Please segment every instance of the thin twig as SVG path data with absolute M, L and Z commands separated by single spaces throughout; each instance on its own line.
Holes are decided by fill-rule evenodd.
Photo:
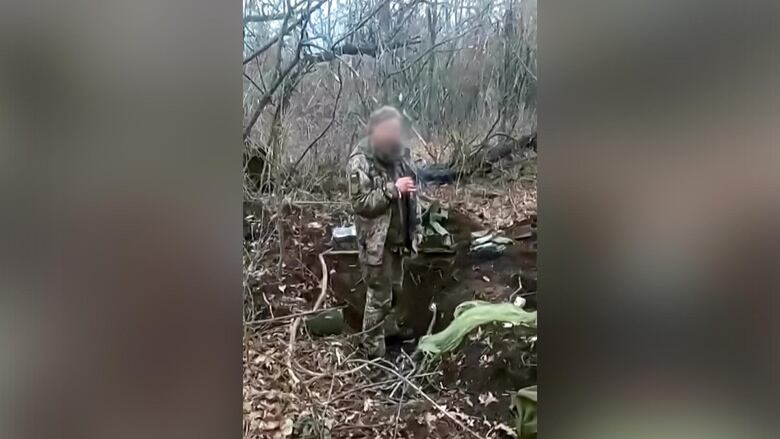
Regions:
M 351 203 L 347 201 L 291 201 L 290 204 L 295 206 L 302 205 L 348 205 Z
M 380 388 L 388 384 L 396 383 L 398 379 L 394 378 L 389 379 L 377 382 L 373 382 L 356 387 L 343 392 L 333 397 L 330 401 L 331 402 L 344 398 L 352 394 L 362 391 L 376 388 Z M 421 378 L 440 374 L 440 372 L 428 372 L 412 376 L 412 378 Z
M 349 362 L 357 362 L 375 366 L 380 368 L 397 376 L 424 398 L 443 414 L 477 439 L 485 439 L 481 436 L 472 430 L 451 414 L 423 391 L 416 385 L 410 381 L 404 376 L 393 369 L 374 362 L 360 359 L 354 359 Z
M 387 74 L 388 77 L 396 75 L 404 72 L 409 69 L 413 66 L 432 51 L 438 47 L 442 45 L 446 44 L 459 38 L 469 33 L 482 27 L 481 25 L 469 29 L 456 35 L 442 41 L 432 46 L 428 49 L 420 54 L 411 61 L 407 63 L 405 62 L 406 66 L 398 70 L 391 72 Z
M 352 29 L 334 42 L 331 46 L 331 50 L 335 49 L 336 46 L 351 36 L 356 32 L 362 28 L 367 22 L 387 4 L 389 0 L 384 0 L 378 5 L 360 22 Z
M 285 26 L 277 35 L 245 59 L 244 59 L 242 64 L 245 65 L 266 51 L 278 41 L 289 33 L 294 28 L 304 22 L 304 20 L 308 20 L 309 16 L 325 3 L 325 0 L 321 0 L 310 8 L 302 13 L 301 17 L 289 26 Z
M 280 321 L 289 320 L 287 319 L 302 317 L 314 314 L 323 313 L 328 311 L 337 310 L 345 308 L 345 306 L 339 306 L 337 307 L 328 308 L 320 310 L 312 310 L 271 318 L 252 321 L 246 322 L 244 326 L 257 326 Z
M 395 417 L 394 427 L 393 432 L 392 439 L 395 439 L 397 435 L 398 429 L 398 423 L 400 418 L 400 414 L 403 404 L 403 400 L 405 393 L 406 387 L 404 386 L 401 393 L 400 400 L 398 404 L 398 408 Z
M 302 318 L 298 317 L 293 320 L 290 326 L 290 333 L 288 345 L 287 360 L 287 367 L 291 380 L 294 384 L 298 384 L 300 380 L 295 374 L 293 370 L 292 363 L 296 334 Z M 313 306 L 312 311 L 318 310 L 325 298 L 327 292 L 328 280 L 328 268 L 324 258 L 325 254 L 331 252 L 327 250 L 319 254 L 319 259 L 322 271 L 321 286 L 321 291 Z
M 265 93 L 265 90 L 264 90 L 248 75 L 244 72 L 243 75 L 246 79 L 248 79 L 253 86 L 261 93 Z
M 339 67 L 338 72 L 338 92 L 336 96 L 330 121 L 326 127 L 321 131 L 319 135 L 312 140 L 292 166 L 293 171 L 298 166 L 303 159 L 312 148 L 330 129 L 336 120 L 336 115 L 340 98 L 342 93 L 343 85 L 343 81 L 341 77 L 341 70 Z M 288 180 L 292 174 L 292 173 L 288 175 Z
M 535 81 L 537 81 L 537 77 L 534 73 L 525 63 L 522 59 L 521 57 L 516 58 L 518 59 L 520 63 L 524 68 L 531 78 Z
M 299 42 L 296 50 L 295 57 L 283 71 L 281 69 L 282 58 L 280 53 L 277 66 L 278 70 L 276 81 L 266 92 L 261 98 L 248 124 L 244 129 L 242 137 L 245 142 L 248 139 L 255 124 L 266 105 L 270 102 L 275 92 L 294 68 L 298 65 L 301 60 L 301 52 L 304 45 L 302 42 L 309 20 L 310 14 L 307 13 L 301 18 L 302 26 L 299 38 Z
M 349 425 L 351 424 L 346 424 L 335 426 L 333 430 L 336 431 L 354 429 L 372 429 L 385 426 L 387 424 L 381 423 L 373 424 L 365 425 L 357 424 Z
M 295 364 L 299 367 L 300 370 L 313 377 L 304 383 L 307 384 L 322 378 L 329 377 L 339 377 L 349 375 L 359 371 L 367 367 L 367 365 L 361 365 L 351 369 L 334 373 L 325 372 L 321 373 L 312 371 L 305 368 L 296 362 Z

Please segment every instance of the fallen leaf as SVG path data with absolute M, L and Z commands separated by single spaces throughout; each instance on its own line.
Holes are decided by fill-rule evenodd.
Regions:
M 265 430 L 274 430 L 278 428 L 280 424 L 278 421 L 264 421 L 260 423 L 260 429 Z
M 486 282 L 490 282 L 490 278 L 486 276 L 482 276 L 482 280 Z
M 278 288 L 281 292 L 284 292 L 285 291 L 287 286 L 285 285 L 279 285 Z
M 517 437 L 517 433 L 512 429 L 505 424 L 501 423 L 499 423 L 494 426 L 494 430 L 496 431 L 500 431 L 512 437 Z
M 281 432 L 283 436 L 283 437 L 287 437 L 291 436 L 293 432 L 294 423 L 291 418 L 286 418 L 282 426 Z
M 491 392 L 487 392 L 489 393 L 479 395 L 479 401 L 485 406 L 487 406 L 492 403 L 497 402 L 498 402 L 498 400 Z
M 491 241 L 497 244 L 513 244 L 514 241 L 510 238 L 504 237 L 498 236 L 500 237 L 494 237 Z
M 485 236 L 490 232 L 489 228 L 484 230 L 473 232 L 471 234 L 472 238 L 480 238 Z
M 333 419 L 329 418 L 327 418 L 324 422 L 324 424 L 327 429 L 328 430 L 332 430 L 334 425 L 335 424 Z
M 431 427 L 433 427 L 437 420 L 437 417 L 429 412 L 426 412 L 424 415 L 425 422 L 430 430 Z

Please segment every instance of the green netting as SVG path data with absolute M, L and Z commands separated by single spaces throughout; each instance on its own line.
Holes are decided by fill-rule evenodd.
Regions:
M 470 301 L 459 304 L 454 313 L 454 320 L 441 332 L 422 337 L 418 345 L 418 350 L 433 354 L 438 354 L 452 350 L 458 347 L 462 341 L 463 337 L 476 328 L 487 323 L 508 323 L 535 327 L 537 315 L 535 311 L 530 313 L 511 303 L 500 303 L 496 304 L 480 301 Z

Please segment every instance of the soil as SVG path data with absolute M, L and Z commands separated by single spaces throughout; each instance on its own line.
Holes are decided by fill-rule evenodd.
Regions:
M 451 211 L 447 226 L 456 243 L 454 256 L 434 256 L 423 254 L 405 260 L 405 273 L 403 293 L 396 298 L 396 306 L 403 317 L 404 325 L 412 328 L 415 338 L 424 335 L 428 329 L 432 315 L 429 306 L 436 302 L 437 314 L 433 332 L 441 330 L 451 321 L 456 306 L 465 301 L 478 299 L 492 302 L 507 301 L 520 285 L 520 279 L 536 279 L 536 254 L 535 235 L 529 236 L 507 247 L 505 253 L 494 260 L 478 260 L 469 254 L 470 234 L 483 228 L 468 216 L 458 211 Z M 357 255 L 338 255 L 330 258 L 328 262 L 331 273 L 331 287 L 337 299 L 347 306 L 344 318 L 353 329 L 358 330 L 361 326 L 366 286 L 362 282 Z M 506 236 L 513 236 L 510 229 Z M 535 282 L 527 287 L 535 286 Z
M 504 231 L 506 236 L 523 238 L 508 247 L 503 255 L 488 261 L 475 260 L 469 252 L 470 233 L 483 228 L 463 213 L 450 211 L 451 219 L 447 226 L 457 244 L 455 254 L 449 257 L 421 255 L 407 260 L 403 293 L 396 304 L 405 318 L 405 325 L 412 328 L 416 339 L 427 332 L 432 315 L 429 306 L 433 301 L 438 306 L 434 332 L 444 329 L 451 321 L 455 308 L 462 302 L 475 299 L 496 302 L 509 301 L 512 294 L 517 293 L 520 279 L 523 285 L 522 293 L 533 293 L 536 289 L 536 232 L 531 220 Z M 507 389 L 520 389 L 536 382 L 536 368 L 527 364 L 530 349 L 521 339 L 520 328 L 485 327 L 474 337 L 468 338 L 457 352 L 443 356 L 441 364 L 442 375 L 440 383 L 444 388 L 456 388 L 464 392 L 467 398 L 464 413 L 482 416 L 492 420 L 510 420 L 510 396 L 506 393 Z M 356 331 L 360 330 L 364 303 L 365 287 L 361 280 L 357 255 L 340 255 L 331 259 L 332 287 L 337 298 L 345 304 L 345 320 Z M 427 437 L 427 427 L 414 419 L 413 411 L 405 417 L 415 437 Z M 528 301 L 527 309 L 535 308 L 535 294 L 525 295 Z M 486 405 L 479 399 L 489 394 L 497 400 Z M 410 352 L 415 344 L 406 344 L 404 349 Z M 389 346 L 390 350 L 397 350 L 398 346 Z
M 345 305 L 344 316 L 350 328 L 343 336 L 319 338 L 300 334 L 296 346 L 296 361 L 310 370 L 327 372 L 324 379 L 309 378 L 305 387 L 291 387 L 285 365 L 288 339 L 287 323 L 267 325 L 247 333 L 245 360 L 245 421 L 251 437 L 272 437 L 265 432 L 279 430 L 286 421 L 300 422 L 315 407 L 327 407 L 328 412 L 317 412 L 320 419 L 332 419 L 331 438 L 373 437 L 398 423 L 398 438 L 470 437 L 417 394 L 407 394 L 396 419 L 399 404 L 390 395 L 389 387 L 350 392 L 359 386 L 368 386 L 376 380 L 365 374 L 350 374 L 334 380 L 327 374 L 355 366 L 342 364 L 345 358 L 361 355 L 350 332 L 360 332 L 365 291 L 356 255 L 326 255 L 331 293 L 323 307 Z M 535 308 L 536 272 L 536 245 L 535 218 L 512 221 L 509 214 L 523 217 L 524 213 L 512 209 L 496 210 L 493 205 L 461 208 L 451 207 L 447 227 L 456 242 L 455 254 L 447 256 L 420 255 L 406 260 L 404 287 L 396 305 L 405 317 L 404 324 L 413 329 L 415 339 L 388 347 L 391 352 L 412 351 L 417 339 L 428 331 L 432 316 L 429 305 L 435 302 L 437 312 L 433 331 L 440 331 L 451 321 L 454 308 L 462 302 L 475 299 L 504 303 L 520 294 L 527 299 L 526 309 Z M 437 367 L 440 375 L 419 379 L 418 384 L 440 404 L 476 423 L 471 426 L 490 437 L 509 437 L 492 429 L 491 425 L 511 424 L 509 392 L 535 383 L 536 368 L 531 348 L 524 343 L 518 329 L 486 326 L 469 335 L 459 349 L 442 357 Z M 331 227 L 347 224 L 348 216 L 340 211 L 292 207 L 283 215 L 284 250 L 279 257 L 279 241 L 256 242 L 271 248 L 258 266 L 262 268 L 247 279 L 255 319 L 278 317 L 310 309 L 320 290 L 321 269 L 318 257 L 328 246 Z M 488 227 L 500 227 L 504 235 L 515 240 L 502 255 L 492 260 L 478 260 L 469 254 L 470 233 Z M 333 403 L 328 395 L 349 394 Z M 499 212 L 500 216 L 486 217 L 478 212 Z

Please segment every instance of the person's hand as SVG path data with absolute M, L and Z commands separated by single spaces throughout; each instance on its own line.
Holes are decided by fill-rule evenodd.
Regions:
M 414 180 L 410 177 L 401 177 L 395 182 L 395 186 L 400 194 L 407 194 L 411 192 L 415 192 L 416 190 L 415 184 Z

